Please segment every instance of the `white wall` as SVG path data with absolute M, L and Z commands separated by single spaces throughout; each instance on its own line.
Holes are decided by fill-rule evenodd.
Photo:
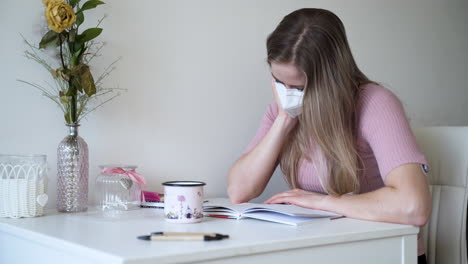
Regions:
M 96 76 L 116 57 L 124 57 L 105 85 L 127 88 L 128 92 L 91 115 L 82 124 L 80 132 L 88 143 L 90 151 L 91 198 L 98 164 L 115 163 L 138 164 L 138 171 L 147 177 L 149 184 L 148 189 L 161 190 L 161 182 L 179 179 L 189 179 L 207 181 L 206 192 L 208 196 L 225 196 L 227 171 L 254 135 L 266 107 L 271 100 L 269 74 L 266 62 L 265 39 L 285 14 L 302 7 L 319 7 L 332 10 L 341 18 L 346 27 L 351 47 L 359 66 L 371 79 L 381 82 L 396 93 L 402 100 L 413 125 L 468 125 L 468 51 L 468 2 L 464 0 L 360 1 L 249 1 L 245 0 L 215 1 L 163 1 L 147 0 L 131 1 L 117 0 L 86 14 L 86 24 L 92 26 L 104 12 L 109 16 L 103 23 L 104 31 L 101 37 L 107 44 L 92 69 Z M 67 133 L 62 116 L 58 108 L 35 90 L 16 81 L 17 78 L 40 82 L 51 81 L 50 75 L 38 65 L 21 57 L 25 47 L 19 33 L 37 44 L 40 39 L 40 24 L 43 8 L 40 0 L 5 0 L 0 9 L 1 50 L 0 79 L 0 153 L 47 153 L 50 169 L 49 193 L 55 205 L 56 171 L 56 146 Z M 262 199 L 286 187 L 278 170 L 274 176 L 274 181 Z

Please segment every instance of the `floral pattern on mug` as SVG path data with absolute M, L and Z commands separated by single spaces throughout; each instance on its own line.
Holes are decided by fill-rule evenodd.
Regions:
M 164 201 L 165 205 L 164 217 L 170 222 L 175 223 L 199 223 L 203 217 L 203 187 L 206 183 L 194 181 L 174 181 L 163 183 L 164 187 L 165 199 Z

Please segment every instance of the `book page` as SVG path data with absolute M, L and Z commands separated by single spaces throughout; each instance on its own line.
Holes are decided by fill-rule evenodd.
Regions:
M 272 204 L 247 203 L 237 204 L 232 204 L 228 198 L 213 198 L 208 200 L 204 205 L 204 212 L 231 212 L 239 217 L 244 214 L 254 212 L 273 212 L 286 215 L 292 216 L 315 217 L 328 217 L 339 216 L 339 214 L 334 213 L 325 211 L 310 209 L 301 207 L 294 205 Z
M 243 215 L 242 214 L 242 218 L 250 218 L 267 221 L 284 224 L 296 226 L 313 223 L 317 220 L 317 218 L 307 217 L 295 216 L 291 216 L 272 212 L 268 212 L 262 211 L 263 212 L 259 212 L 247 213 Z
M 232 204 L 228 198 L 212 198 L 210 199 L 206 199 L 208 200 L 205 204 L 204 202 L 203 211 L 207 213 L 211 213 L 215 214 L 215 213 L 234 216 L 236 218 L 240 218 L 240 215 L 247 209 L 251 207 L 252 206 L 247 203 L 239 204 Z
M 339 216 L 341 215 L 331 212 L 300 207 L 295 205 L 287 204 L 253 204 L 252 206 L 244 211 L 244 213 L 265 211 L 279 213 L 291 216 L 315 217 L 328 217 Z

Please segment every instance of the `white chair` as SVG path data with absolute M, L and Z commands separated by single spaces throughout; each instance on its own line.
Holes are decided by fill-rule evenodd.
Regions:
M 467 209 L 468 187 L 468 127 L 422 127 L 413 129 L 420 148 L 427 158 L 430 167 L 429 180 L 430 188 L 432 196 L 432 215 L 427 225 L 422 228 L 425 241 L 426 255 L 429 264 L 467 264 Z

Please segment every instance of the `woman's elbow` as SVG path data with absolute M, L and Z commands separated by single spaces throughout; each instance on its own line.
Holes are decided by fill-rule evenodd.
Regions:
M 416 226 L 421 227 L 427 224 L 428 220 L 429 222 L 430 215 L 424 214 L 418 214 L 420 215 L 415 215 L 412 219 L 410 223 L 412 225 Z
M 243 200 L 239 193 L 234 186 L 231 185 L 233 184 L 229 184 L 227 190 L 228 196 L 231 202 L 235 204 L 242 203 L 243 201 Z
M 248 202 L 253 199 L 258 197 L 261 193 L 257 191 L 251 190 L 253 191 L 249 191 L 247 190 L 249 189 L 244 186 L 239 186 L 239 188 L 236 188 L 232 186 L 229 186 L 227 192 L 228 192 L 228 196 L 231 202 L 235 204 L 243 203 Z
M 235 179 L 236 178 L 234 174 L 234 168 L 230 168 L 232 169 L 229 172 L 228 178 L 228 182 L 227 193 L 229 198 L 232 203 L 236 204 L 241 203 L 249 201 L 248 200 L 245 196 L 246 195 L 242 192 L 242 188 L 239 185 Z
M 230 182 L 227 189 L 228 196 L 230 200 L 233 204 L 236 204 L 248 202 L 252 199 L 257 197 L 258 196 L 257 192 L 250 191 L 248 186 L 244 183 L 243 184 Z
M 426 200 L 427 201 L 417 203 L 417 205 L 412 207 L 412 208 L 409 213 L 410 217 L 410 224 L 412 225 L 421 227 L 427 224 L 427 223 L 430 219 L 431 214 L 432 210 L 432 204 L 430 198 Z
M 232 203 L 234 204 L 238 204 L 248 202 L 248 200 L 243 197 L 239 196 L 235 194 L 229 194 L 229 198 Z
M 247 202 L 259 196 L 262 192 L 265 186 L 262 187 L 262 183 L 255 180 L 256 177 L 248 172 L 249 170 L 239 166 L 237 161 L 229 171 L 228 176 L 228 185 L 227 190 L 228 196 L 232 203 L 236 204 L 241 203 Z

